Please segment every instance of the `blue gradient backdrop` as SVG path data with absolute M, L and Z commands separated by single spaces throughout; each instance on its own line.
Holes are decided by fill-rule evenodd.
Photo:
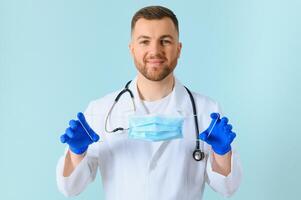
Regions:
M 69 120 L 75 117 L 77 112 L 85 109 L 90 100 L 100 97 L 123 86 L 136 72 L 128 48 L 130 36 L 130 20 L 135 11 L 146 5 L 159 4 L 170 8 L 177 14 L 180 24 L 180 38 L 183 43 L 183 51 L 175 73 L 182 82 L 193 90 L 207 95 L 218 101 L 233 124 L 238 136 L 236 140 L 244 169 L 244 177 L 240 190 L 231 198 L 237 200 L 300 199 L 301 135 L 299 120 L 301 96 L 300 84 L 301 74 L 300 66 L 301 62 L 301 25 L 300 0 L 255 0 L 251 1 L 243 0 L 161 1 L 144 1 L 48 0 L 0 0 L 0 165 L 0 199 L 61 200 L 66 198 L 56 189 L 55 174 L 56 163 L 65 146 L 59 143 L 59 137 L 67 126 Z M 79 196 L 72 199 L 103 199 L 103 192 L 99 174 L 97 179 Z M 207 187 L 204 194 L 205 199 L 224 199 Z

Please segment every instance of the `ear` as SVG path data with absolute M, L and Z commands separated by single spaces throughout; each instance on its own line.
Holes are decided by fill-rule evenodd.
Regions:
M 134 48 L 132 42 L 133 41 L 131 41 L 128 46 L 131 54 L 133 58 L 134 54 Z
M 178 43 L 177 52 L 177 58 L 179 58 L 181 53 L 182 45 L 182 43 L 180 42 Z

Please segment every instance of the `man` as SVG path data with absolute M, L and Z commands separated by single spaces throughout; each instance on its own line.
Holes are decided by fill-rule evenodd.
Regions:
M 65 134 L 61 135 L 61 141 L 69 145 L 68 149 L 58 162 L 57 171 L 57 182 L 60 191 L 67 196 L 76 195 L 83 191 L 88 184 L 94 180 L 98 169 L 100 171 L 106 199 L 111 200 L 127 199 L 132 200 L 138 199 L 163 200 L 193 200 L 202 199 L 204 188 L 206 182 L 216 191 L 225 196 L 230 196 L 238 189 L 241 178 L 241 170 L 237 153 L 230 147 L 235 135 L 226 117 L 220 118 L 218 105 L 212 100 L 200 94 L 192 93 L 198 117 L 193 116 L 194 111 L 188 90 L 175 78 L 173 73 L 180 55 L 182 45 L 179 41 L 179 31 L 177 19 L 173 12 L 162 6 L 151 6 L 140 9 L 133 17 L 131 39 L 129 47 L 137 69 L 137 77 L 127 85 L 122 95 L 118 98 L 118 102 L 114 103 L 120 91 L 108 95 L 90 103 L 84 115 L 79 112 L 77 120 L 71 120 Z M 193 158 L 196 139 L 200 145 L 199 149 L 205 153 L 204 160 L 199 157 Z M 195 133 L 198 129 L 203 132 L 197 138 Z M 127 93 L 129 89 L 133 93 L 133 100 Z M 198 127 L 196 127 L 194 119 L 197 119 Z M 96 142 L 99 138 L 101 142 Z

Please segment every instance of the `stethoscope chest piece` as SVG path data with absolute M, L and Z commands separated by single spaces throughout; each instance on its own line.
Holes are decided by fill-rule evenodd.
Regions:
M 195 149 L 193 153 L 193 156 L 194 160 L 199 161 L 203 160 L 205 156 L 204 152 L 203 152 L 199 149 Z

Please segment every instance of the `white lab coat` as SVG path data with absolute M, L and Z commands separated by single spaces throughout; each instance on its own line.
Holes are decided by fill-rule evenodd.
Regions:
M 63 173 L 65 154 L 60 159 L 57 166 L 57 182 L 59 190 L 66 196 L 72 196 L 77 195 L 84 190 L 87 185 L 94 180 L 98 169 L 100 171 L 106 199 L 112 200 L 202 200 L 205 183 L 209 184 L 211 188 L 224 196 L 230 196 L 237 190 L 240 184 L 242 175 L 240 163 L 237 152 L 233 149 L 232 156 L 232 160 L 231 173 L 226 177 L 213 171 L 211 166 L 212 154 L 210 146 L 205 143 L 201 142 L 201 147 L 205 150 L 206 158 L 198 162 L 193 159 L 192 154 L 195 148 L 195 142 L 196 138 L 191 103 L 189 96 L 183 85 L 177 79 L 165 114 L 182 114 L 185 118 L 183 129 L 183 139 L 177 139 L 169 141 L 152 143 L 133 139 L 128 139 L 126 131 L 115 133 L 106 133 L 104 129 L 105 118 L 115 98 L 119 91 L 110 94 L 100 99 L 90 103 L 85 113 L 87 120 L 90 125 L 101 137 L 101 141 L 90 145 L 85 157 L 72 173 L 69 177 L 63 177 Z M 132 103 L 129 94 L 125 93 L 120 99 L 113 110 L 108 122 L 108 128 L 112 129 L 118 127 L 127 127 L 126 118 L 127 114 L 132 114 Z M 210 113 L 215 112 L 220 112 L 218 105 L 209 98 L 196 93 L 192 93 L 195 99 L 198 114 L 199 130 L 202 131 L 208 127 L 210 122 Z M 146 110 L 140 100 L 137 91 L 136 82 L 137 78 L 132 81 L 129 88 L 135 96 L 136 114 L 146 114 Z

